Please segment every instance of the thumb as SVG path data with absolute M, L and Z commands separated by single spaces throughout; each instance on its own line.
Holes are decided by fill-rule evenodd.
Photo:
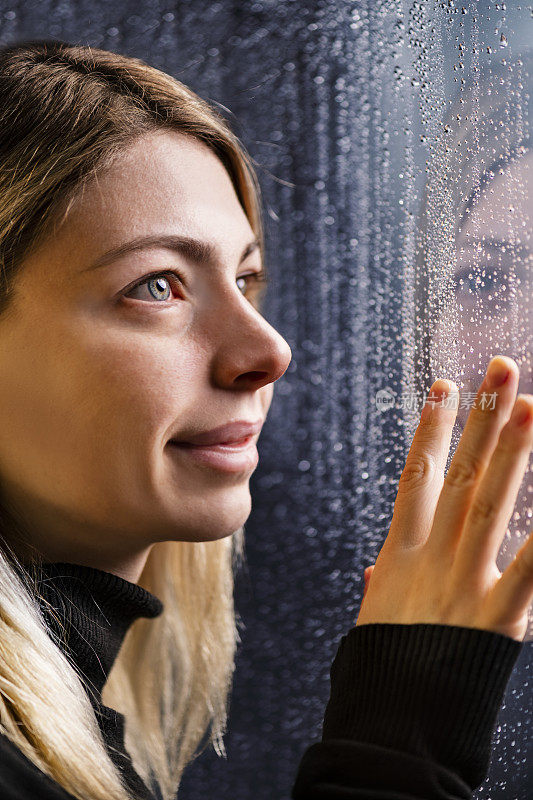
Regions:
M 373 571 L 375 565 L 371 565 L 364 569 L 364 589 L 358 616 L 355 622 L 357 626 L 357 620 L 359 616 L 361 608 L 363 604 L 364 600 L 368 587 L 371 575 Z
M 369 565 L 364 571 L 364 583 L 363 600 L 365 596 L 367 591 L 371 576 L 374 569 L 375 565 Z

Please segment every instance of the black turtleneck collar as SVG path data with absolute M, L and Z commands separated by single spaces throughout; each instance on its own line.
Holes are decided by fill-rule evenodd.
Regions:
M 67 653 L 88 682 L 92 702 L 101 703 L 101 692 L 127 632 L 135 620 L 142 617 L 151 618 L 159 616 L 163 610 L 162 602 L 147 590 L 112 573 L 88 566 L 59 562 L 39 564 L 36 580 L 36 587 L 39 604 L 48 624 L 59 639 L 58 644 Z
M 157 597 L 140 586 L 101 569 L 65 562 L 42 562 L 38 564 L 21 565 L 34 587 L 41 611 L 60 648 L 70 659 L 85 680 L 86 687 L 111 758 L 123 775 L 133 796 L 141 800 L 163 800 L 157 785 L 150 791 L 134 769 L 130 756 L 125 747 L 125 717 L 118 711 L 103 704 L 101 693 L 128 630 L 136 619 L 158 617 L 163 611 L 163 605 Z

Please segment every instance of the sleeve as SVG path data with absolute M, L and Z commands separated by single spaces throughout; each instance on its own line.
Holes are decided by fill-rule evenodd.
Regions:
M 75 800 L 75 798 L 44 773 L 15 746 L 7 736 L 0 734 L 0 800 Z
M 295 800 L 467 800 L 486 777 L 490 763 L 492 736 L 506 685 L 524 643 L 503 635 L 480 629 L 438 624 L 376 624 L 356 626 L 343 636 L 330 670 L 331 690 L 324 717 L 322 739 L 309 747 L 301 758 L 291 796 Z

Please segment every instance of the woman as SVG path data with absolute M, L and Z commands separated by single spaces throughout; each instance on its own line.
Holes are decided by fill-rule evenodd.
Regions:
M 531 133 L 533 110 L 530 88 L 533 75 L 533 54 L 525 52 L 511 60 L 492 59 L 465 85 L 450 106 L 442 123 L 443 137 L 437 142 L 423 199 L 418 229 L 421 233 L 415 274 L 416 308 L 413 330 L 425 332 L 418 342 L 416 363 L 410 367 L 420 395 L 437 375 L 449 375 L 462 387 L 454 438 L 462 434 L 478 382 L 495 350 L 513 357 L 520 369 L 519 391 L 533 392 L 531 361 L 533 346 L 531 239 L 533 232 L 533 155 Z M 497 722 L 503 728 L 492 754 L 490 772 L 483 788 L 488 797 L 527 798 L 531 767 L 526 755 L 531 732 L 527 696 L 533 620 L 531 616 L 525 639 L 528 644 L 521 651 L 506 689 Z M 533 472 L 528 471 L 515 503 L 509 534 L 503 538 L 495 563 L 502 573 L 511 562 L 529 529 Z
M 533 103 L 528 89 L 533 75 L 533 56 L 531 52 L 502 64 L 499 59 L 484 66 L 464 88 L 449 109 L 443 124 L 444 134 L 438 145 L 424 194 L 419 225 L 420 238 L 414 285 L 417 291 L 415 328 L 425 332 L 418 342 L 415 376 L 419 379 L 418 392 L 423 392 L 422 379 L 429 385 L 435 375 L 455 373 L 463 388 L 473 396 L 495 346 L 515 359 L 520 368 L 520 390 L 529 393 L 533 392 L 533 374 L 530 361 L 533 348 L 531 241 L 533 234 L 533 150 L 529 120 L 533 120 Z M 516 552 L 516 536 L 514 541 L 506 541 L 499 554 L 498 567 L 504 569 Z M 527 521 L 528 499 L 525 492 L 518 500 L 515 518 L 521 529 Z M 469 410 L 466 401 L 458 409 L 457 422 L 459 431 L 464 429 Z
M 2 555 L 0 562 L 1 797 L 107 799 L 175 797 L 181 777 L 206 732 L 220 754 L 237 637 L 232 600 L 233 556 L 241 553 L 242 527 L 250 511 L 248 480 L 257 463 L 256 440 L 272 399 L 273 385 L 290 364 L 290 347 L 260 314 L 265 275 L 258 188 L 250 160 L 221 117 L 182 84 L 139 60 L 62 42 L 18 43 L 0 53 L 3 285 L 0 311 Z M 323 740 L 305 751 L 293 789 L 293 797 L 388 797 L 401 790 L 419 798 L 467 797 L 489 762 L 491 726 L 524 635 L 533 588 L 531 539 L 501 577 L 492 562 L 533 443 L 533 397 L 516 397 L 519 370 L 512 358 L 497 356 L 481 386 L 499 394 L 494 412 L 473 411 L 443 487 L 443 472 L 456 412 L 444 405 L 426 404 L 401 478 L 392 525 L 373 572 L 356 625 L 343 639 L 332 668 L 332 691 L 325 717 Z M 437 397 L 457 388 L 442 378 L 431 387 Z M 498 502 L 498 514 L 484 515 L 489 498 Z

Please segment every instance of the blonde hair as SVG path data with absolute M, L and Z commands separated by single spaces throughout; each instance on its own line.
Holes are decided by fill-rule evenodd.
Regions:
M 83 189 L 84 184 L 113 161 L 138 137 L 161 128 L 191 135 L 211 148 L 223 163 L 264 255 L 259 186 L 249 155 L 218 112 L 179 81 L 135 58 L 59 41 L 31 40 L 0 49 L 0 261 L 1 265 L 0 314 L 10 314 L 17 271 L 24 258 L 53 232 Z M 218 755 L 226 757 L 223 741 L 240 623 L 233 604 L 234 573 L 244 555 L 244 527 L 228 537 L 209 542 L 165 542 L 154 544 L 138 583 L 162 600 L 165 612 L 156 619 L 138 619 L 130 628 L 103 691 L 102 700 L 125 715 L 125 742 L 134 766 L 149 787 L 157 783 L 165 800 L 175 798 L 184 768 L 211 743 Z M 130 800 L 131 795 L 109 756 L 82 679 L 53 639 L 40 612 L 39 603 L 8 542 L 25 538 L 21 522 L 5 502 L 0 510 L 0 732 L 7 736 L 32 762 L 79 800 Z M 206 733 L 208 737 L 202 749 L 195 753 Z

